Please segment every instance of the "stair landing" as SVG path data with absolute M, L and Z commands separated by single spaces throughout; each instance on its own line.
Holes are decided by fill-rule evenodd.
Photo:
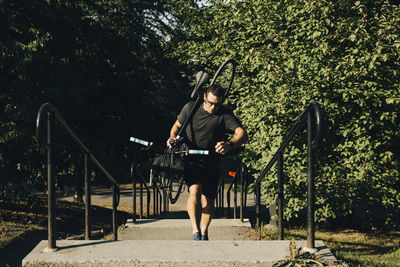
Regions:
M 61 240 L 57 242 L 58 250 L 55 252 L 43 252 L 47 245 L 47 241 L 41 241 L 36 247 L 23 261 L 23 266 L 104 266 L 172 266 L 176 267 L 191 266 L 214 266 L 218 267 L 233 266 L 272 266 L 274 262 L 283 259 L 289 255 L 289 245 L 290 241 L 249 241 L 241 240 L 231 241 L 225 240 L 203 241 L 181 240 L 132 240 L 110 241 L 91 241 Z M 316 247 L 318 251 L 316 254 L 322 257 L 326 261 L 335 261 L 334 257 L 322 241 L 316 240 Z M 301 247 L 306 245 L 305 241 L 296 241 L 297 246 Z

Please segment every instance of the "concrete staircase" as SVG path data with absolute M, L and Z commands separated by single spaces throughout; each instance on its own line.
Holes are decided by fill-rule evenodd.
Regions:
M 248 233 L 251 227 L 249 220 L 242 223 L 238 220 L 219 218 L 213 220 L 209 229 L 209 235 L 210 241 L 191 241 L 191 224 L 184 210 L 186 194 L 182 194 L 177 204 L 171 207 L 172 212 L 167 217 L 159 219 L 143 219 L 136 222 L 128 221 L 124 226 L 120 228 L 118 241 L 92 240 L 87 241 L 79 240 L 57 240 L 57 252 L 43 252 L 47 246 L 46 240 L 39 243 L 36 247 L 23 261 L 23 266 L 137 266 L 172 266 L 176 267 L 185 266 L 270 266 L 275 262 L 289 256 L 289 241 L 259 241 L 249 240 Z M 334 257 L 322 241 L 316 241 L 316 254 L 328 262 L 335 261 Z M 298 247 L 305 247 L 306 241 L 296 241 Z
M 189 219 L 142 219 L 133 224 L 130 220 L 125 226 L 126 228 L 121 232 L 119 238 L 122 240 L 191 240 L 192 234 L 191 225 Z M 251 227 L 249 221 L 242 223 L 237 219 L 214 219 L 209 230 L 209 236 L 210 240 L 244 240 L 248 239 L 248 232 Z
M 47 241 L 42 241 L 23 261 L 23 266 L 137 266 L 219 266 L 272 266 L 274 262 L 284 258 L 289 255 L 289 241 L 269 241 L 217 240 L 205 242 L 186 240 L 132 240 L 110 241 L 73 241 L 62 240 L 58 242 L 59 250 L 56 252 L 42 252 L 47 245 Z M 316 242 L 318 254 L 326 260 L 335 260 L 321 240 Z M 298 246 L 305 246 L 305 241 L 296 242 Z

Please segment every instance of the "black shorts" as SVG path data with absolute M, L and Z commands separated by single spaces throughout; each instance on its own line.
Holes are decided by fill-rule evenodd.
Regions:
M 209 199 L 213 200 L 216 198 L 219 181 L 219 158 L 215 157 L 207 157 L 199 155 L 192 155 L 194 156 L 189 156 L 185 163 L 185 174 L 184 172 L 185 181 L 189 187 L 194 184 L 200 184 L 202 189 L 202 194 L 206 196 Z

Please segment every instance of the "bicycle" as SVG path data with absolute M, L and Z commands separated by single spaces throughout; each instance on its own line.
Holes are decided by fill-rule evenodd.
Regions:
M 206 156 L 210 154 L 208 150 L 201 150 L 189 149 L 186 145 L 178 147 L 172 147 L 165 150 L 163 154 L 156 155 L 150 170 L 150 187 L 155 183 L 162 190 L 167 191 L 168 197 L 172 205 L 175 204 L 179 197 L 184 184 L 184 157 L 190 155 L 202 155 Z M 130 141 L 145 146 L 147 150 L 154 149 L 153 142 L 145 141 L 134 137 L 130 137 Z
M 187 147 L 183 150 L 182 147 L 185 143 L 185 129 L 195 113 L 202 103 L 203 99 L 202 94 L 203 93 L 202 88 L 209 80 L 209 75 L 205 72 L 201 71 L 196 74 L 196 83 L 190 97 L 195 100 L 186 119 L 183 123 L 175 139 L 170 141 L 170 147 L 165 150 L 162 158 L 158 157 L 161 164 L 153 164 L 154 168 L 158 169 L 161 176 L 158 182 L 162 190 L 167 190 L 169 199 L 172 204 L 176 202 L 181 192 L 183 185 L 183 166 L 174 166 L 177 161 L 182 163 L 176 155 L 184 156 L 196 154 L 204 155 L 208 155 L 209 152 L 205 150 L 192 150 Z M 212 80 L 210 85 L 214 84 L 218 78 L 223 77 L 224 75 L 228 77 L 228 85 L 226 89 L 224 97 L 228 97 L 234 78 L 236 65 L 233 59 L 229 58 L 219 67 Z M 143 145 L 149 149 L 153 147 L 153 143 L 133 137 L 131 136 L 130 141 Z M 153 172 L 151 168 L 150 175 L 150 183 L 153 183 Z M 230 75 L 226 71 L 229 63 L 231 67 Z M 178 184 L 178 189 L 174 190 L 175 184 Z M 131 174 L 134 168 L 131 166 Z

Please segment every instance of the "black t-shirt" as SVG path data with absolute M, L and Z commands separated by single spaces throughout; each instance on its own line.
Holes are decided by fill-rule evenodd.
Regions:
M 241 123 L 233 113 L 228 108 L 221 106 L 217 112 L 213 114 L 208 113 L 203 107 L 201 104 L 195 113 L 191 121 L 189 122 L 185 132 L 186 133 L 187 143 L 191 149 L 208 149 L 212 153 L 214 152 L 216 143 L 224 140 L 225 133 L 233 133 L 237 127 L 241 127 Z M 188 102 L 183 108 L 177 118 L 177 119 L 182 125 L 188 116 L 192 107 L 194 106 L 194 102 Z

